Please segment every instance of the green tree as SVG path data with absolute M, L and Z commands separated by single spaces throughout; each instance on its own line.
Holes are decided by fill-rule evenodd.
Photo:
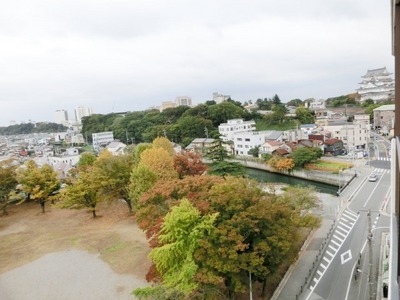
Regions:
M 84 168 L 90 166 L 92 166 L 96 160 L 96 156 L 92 153 L 88 152 L 85 152 L 80 155 L 80 158 L 77 165 L 79 169 L 80 168 Z
M 156 183 L 158 179 L 158 175 L 145 165 L 139 165 L 133 169 L 130 176 L 129 193 L 129 197 L 131 200 L 133 208 L 137 209 L 138 203 L 142 193 L 146 192 L 152 188 Z
M 209 107 L 208 110 L 208 116 L 209 118 L 212 122 L 215 127 L 217 127 L 222 123 L 226 123 L 228 119 L 242 118 L 246 115 L 244 109 L 238 106 L 231 102 L 225 101 L 223 102 Z
M 286 103 L 287 106 L 293 106 L 298 107 L 303 106 L 303 101 L 301 99 L 295 98 L 297 99 L 293 99 Z
M 18 183 L 16 176 L 16 168 L 12 160 L 5 160 L 0 162 L 0 208 L 5 216 L 7 213 L 7 209 L 11 201 L 9 196 L 11 192 L 15 189 Z
M 97 217 L 96 211 L 96 207 L 99 202 L 105 199 L 101 196 L 102 186 L 100 179 L 97 172 L 96 167 L 90 166 L 86 168 L 79 171 L 78 177 L 74 179 L 73 183 L 62 190 L 60 200 L 57 205 L 62 208 L 78 209 L 87 208 L 92 214 L 93 218 Z
M 315 118 L 311 111 L 303 106 L 301 106 L 297 108 L 295 114 L 296 112 L 296 117 L 302 125 L 303 124 L 312 124 L 315 122 Z
M 259 156 L 259 152 L 260 146 L 256 146 L 258 147 L 251 148 L 248 152 L 248 154 L 252 155 L 252 156 L 257 158 Z
M 152 148 L 152 144 L 150 143 L 141 143 L 137 145 L 134 152 L 134 160 L 136 166 L 140 161 L 141 154 L 146 150 Z
M 199 210 L 192 205 L 187 199 L 182 199 L 179 205 L 172 208 L 170 212 L 165 216 L 164 223 L 161 228 L 159 238 L 161 245 L 155 248 L 150 252 L 149 257 L 153 260 L 158 271 L 162 277 L 162 286 L 164 286 L 164 299 L 168 299 L 172 295 L 181 295 L 183 299 L 188 296 L 199 287 L 195 277 L 199 268 L 198 264 L 195 260 L 194 255 L 199 246 L 200 240 L 207 236 L 211 236 L 215 228 L 213 225 L 218 213 L 202 216 Z M 154 292 L 159 295 L 160 287 L 139 288 L 134 290 L 134 295 L 138 297 L 149 296 Z
M 48 200 L 52 200 L 55 192 L 59 190 L 60 186 L 60 182 L 58 178 L 56 173 L 50 165 L 46 164 L 39 168 L 36 163 L 32 160 L 25 163 L 24 167 L 18 170 L 17 177 L 18 182 L 21 184 L 23 191 L 27 194 L 29 199 L 38 201 L 41 207 L 43 213 L 45 213 L 45 204 Z
M 317 160 L 323 155 L 322 150 L 318 147 L 309 148 L 307 147 L 297 147 L 292 153 L 292 158 L 296 168 L 302 168 L 307 164 Z
M 99 156 L 94 165 L 96 167 L 95 172 L 101 181 L 102 191 L 102 196 L 110 200 L 123 200 L 127 204 L 130 214 L 133 210 L 133 206 L 129 190 L 131 176 L 134 160 L 132 155 L 127 154 L 114 156 L 106 150 Z

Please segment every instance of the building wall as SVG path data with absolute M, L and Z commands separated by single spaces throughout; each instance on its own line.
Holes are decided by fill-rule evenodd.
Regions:
M 176 97 L 175 102 L 177 106 L 187 106 L 192 107 L 192 99 L 190 97 L 186 96 L 178 96 L 180 97 Z
M 62 109 L 55 111 L 55 119 L 56 123 L 65 125 L 66 124 L 68 123 L 68 114 L 66 110 Z
M 234 149 L 235 155 L 244 156 L 251 156 L 251 154 L 247 154 L 249 150 L 261 145 L 265 143 L 266 139 L 269 135 L 269 133 L 265 132 L 238 132 L 234 134 L 234 140 L 233 138 L 234 145 Z
M 96 151 L 100 150 L 100 148 L 113 141 L 114 141 L 114 138 L 112 130 L 107 132 L 93 133 L 92 135 L 93 147 Z
M 250 132 L 255 130 L 255 121 L 251 120 L 252 121 L 245 121 L 242 119 L 232 119 L 227 121 L 227 123 L 223 123 L 218 126 L 218 129 L 221 136 L 221 139 L 226 142 L 227 141 L 233 141 L 234 137 L 233 137 L 235 133 L 242 132 Z
M 76 107 L 75 110 L 75 116 L 76 122 L 80 124 L 81 123 L 81 119 L 86 116 L 89 116 L 93 114 L 93 112 L 92 108 L 86 107 Z
M 370 137 L 370 126 L 363 124 L 349 124 L 345 125 L 332 125 L 324 126 L 324 130 L 332 132 L 331 138 L 335 138 L 343 141 L 344 145 L 348 150 L 360 147 L 365 147 L 369 141 Z

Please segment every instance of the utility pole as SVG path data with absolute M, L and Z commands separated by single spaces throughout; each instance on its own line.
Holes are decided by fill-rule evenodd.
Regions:
M 250 300 L 253 300 L 252 293 L 252 280 L 251 273 L 249 270 L 249 287 L 250 291 L 249 292 Z
M 373 293 L 373 253 L 372 240 L 373 234 L 372 236 L 371 217 L 371 212 L 369 209 L 367 214 L 368 218 L 368 234 L 367 239 L 368 239 L 369 259 L 369 273 L 368 277 L 369 285 L 369 290 L 370 300 L 374 300 Z
M 206 126 L 204 129 L 207 140 L 208 138 L 208 129 Z

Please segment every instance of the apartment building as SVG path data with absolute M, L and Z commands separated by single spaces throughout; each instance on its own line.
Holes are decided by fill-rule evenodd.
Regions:
M 238 132 L 234 134 L 234 140 L 233 138 L 234 146 L 234 154 L 241 156 L 251 156 L 248 151 L 254 148 L 262 146 L 266 141 L 278 141 L 282 142 L 283 138 L 283 135 L 281 131 L 277 131 L 271 130 L 273 131 L 262 131 L 242 132 Z
M 354 149 L 365 149 L 370 139 L 370 126 L 366 124 L 362 123 L 358 123 L 354 122 L 355 123 L 344 122 L 340 123 L 336 122 L 335 123 L 331 123 L 323 127 L 324 131 L 327 131 L 331 133 L 330 137 L 336 139 L 343 141 L 344 147 L 349 150 Z
M 93 147 L 96 151 L 100 151 L 103 148 L 108 144 L 114 141 L 113 131 L 108 131 L 107 132 L 103 132 L 95 133 L 92 134 L 92 139 Z
M 231 119 L 226 122 L 228 123 L 223 123 L 218 126 L 218 130 L 221 138 L 224 142 L 231 141 L 233 141 L 235 132 L 236 133 L 243 132 L 251 132 L 256 130 L 255 125 L 255 121 L 253 120 L 249 121 L 245 121 L 242 119 Z

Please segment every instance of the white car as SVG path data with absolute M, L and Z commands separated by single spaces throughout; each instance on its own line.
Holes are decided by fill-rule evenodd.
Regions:
M 378 176 L 374 173 L 371 173 L 368 178 L 368 181 L 372 182 L 376 182 L 378 180 Z

